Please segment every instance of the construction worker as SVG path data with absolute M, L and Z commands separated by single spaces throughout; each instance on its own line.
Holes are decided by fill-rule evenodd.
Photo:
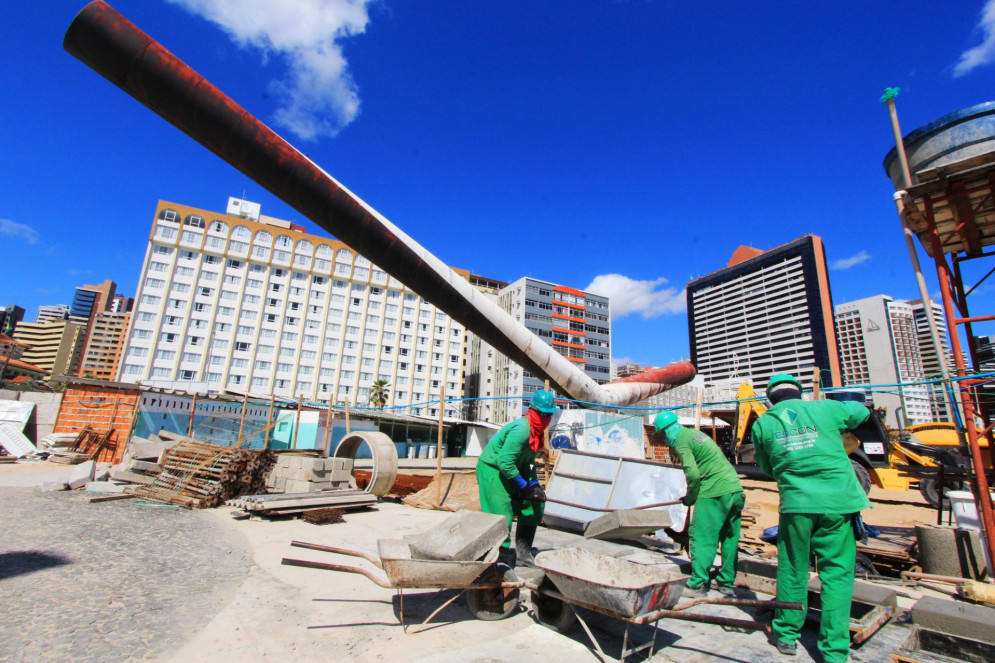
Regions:
M 501 548 L 499 562 L 513 568 L 518 565 L 535 566 L 532 548 L 538 526 L 542 520 L 546 496 L 538 481 L 534 462 L 538 453 L 543 446 L 544 433 L 557 409 L 552 392 L 538 389 L 533 395 L 526 415 L 506 425 L 491 438 L 478 460 L 476 471 L 482 512 L 506 516 L 509 533 Z M 511 526 L 515 515 L 518 519 L 515 540 L 515 550 L 511 549 Z
M 847 661 L 850 643 L 849 624 L 855 569 L 856 545 L 855 531 L 862 525 L 858 513 L 870 504 L 856 477 L 842 440 L 842 434 L 857 427 L 869 418 L 869 410 L 859 402 L 802 401 L 802 384 L 792 375 L 778 374 L 769 379 L 766 394 L 773 406 L 754 423 L 751 434 L 759 467 L 777 481 L 780 496 L 778 542 L 777 601 L 806 603 L 809 577 L 810 554 L 814 554 L 821 584 L 821 618 L 818 647 L 826 662 Z M 799 634 L 807 612 L 803 610 L 777 610 L 772 624 L 771 642 L 782 654 L 795 656 Z
M 654 430 L 680 459 L 687 482 L 687 493 L 681 501 L 687 506 L 696 506 L 690 526 L 691 575 L 683 594 L 701 598 L 707 594 L 710 582 L 710 572 L 717 550 L 721 550 L 722 562 L 716 577 L 717 590 L 726 596 L 734 594 L 742 511 L 745 503 L 743 489 L 736 471 L 713 440 L 703 432 L 681 426 L 675 413 L 670 410 L 658 413 L 654 420 Z

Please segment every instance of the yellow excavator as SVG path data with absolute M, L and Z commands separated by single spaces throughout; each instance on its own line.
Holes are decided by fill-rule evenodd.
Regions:
M 869 492 L 872 484 L 886 490 L 908 490 L 917 485 L 924 499 L 935 508 L 939 503 L 940 481 L 937 475 L 941 470 L 962 474 L 964 467 L 958 456 L 959 442 L 957 432 L 953 424 L 946 423 L 922 424 L 906 428 L 906 435 L 892 437 L 882 424 L 882 413 L 870 407 L 872 416 L 857 430 L 844 436 L 844 444 L 853 465 L 855 473 L 865 492 Z M 750 383 L 744 382 L 739 388 L 737 395 L 738 406 L 735 419 L 735 431 L 729 454 L 736 464 L 754 463 L 754 449 L 749 437 L 753 422 L 768 409 L 765 402 L 758 396 Z M 841 400 L 855 400 L 866 402 L 863 391 L 845 391 L 832 394 Z M 983 453 L 987 452 L 987 440 L 982 439 Z M 946 480 L 945 485 L 948 490 L 956 487 Z

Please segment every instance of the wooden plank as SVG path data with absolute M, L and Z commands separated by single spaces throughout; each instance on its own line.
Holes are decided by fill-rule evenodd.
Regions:
M 123 493 L 116 493 L 112 494 L 99 496 L 94 496 L 85 498 L 85 502 L 92 503 L 130 499 L 136 498 L 138 495 Z

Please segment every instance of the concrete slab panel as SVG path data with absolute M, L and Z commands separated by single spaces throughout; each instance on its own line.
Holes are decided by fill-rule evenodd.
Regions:
M 0 443 L 9 454 L 16 457 L 22 457 L 36 452 L 37 450 L 35 446 L 19 429 L 16 424 L 8 423 L 0 423 Z
M 995 644 L 995 608 L 971 604 L 961 601 L 931 597 L 923 597 L 911 609 L 912 623 L 927 629 Z
M 505 540 L 508 534 L 506 519 L 501 515 L 470 511 L 459 511 L 438 525 L 411 540 L 410 545 L 412 556 L 419 559 L 458 561 L 468 561 L 477 560 Z
M 633 509 L 627 509 L 607 513 L 589 522 L 585 527 L 584 536 L 588 538 L 603 539 L 636 539 L 642 536 L 667 527 L 671 527 L 673 522 L 669 511 L 650 509 L 639 510 Z
M 96 463 L 93 461 L 87 461 L 73 466 L 68 483 L 69 487 L 72 489 L 82 488 L 87 483 L 93 481 L 95 472 Z

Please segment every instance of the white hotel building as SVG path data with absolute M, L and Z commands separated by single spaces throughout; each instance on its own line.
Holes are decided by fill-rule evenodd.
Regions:
M 444 383 L 446 399 L 462 397 L 466 329 L 341 242 L 305 233 L 303 227 L 259 214 L 259 204 L 230 198 L 227 215 L 162 201 L 157 206 L 118 380 L 193 390 L 226 391 L 326 403 L 368 406 L 370 385 L 379 378 L 389 382 L 389 407 L 437 400 Z M 421 410 L 421 414 L 438 415 L 436 403 Z

